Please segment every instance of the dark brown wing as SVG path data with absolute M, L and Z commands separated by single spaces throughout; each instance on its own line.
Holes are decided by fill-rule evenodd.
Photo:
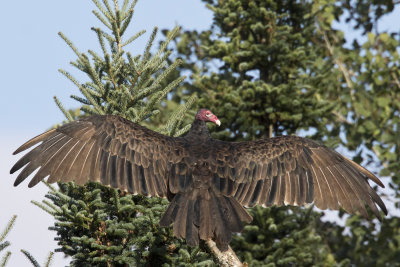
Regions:
M 387 214 L 386 207 L 380 198 L 367 182 L 369 178 L 380 186 L 384 187 L 380 180 L 369 171 L 352 161 L 342 156 L 333 150 L 308 139 L 294 136 L 282 136 L 263 140 L 244 142 L 231 143 L 213 140 L 214 155 L 209 159 L 210 169 L 214 174 L 213 184 L 217 189 L 228 195 L 232 195 L 243 205 L 251 207 L 257 204 L 266 206 L 287 204 L 298 205 L 314 202 L 319 209 L 337 209 L 341 206 L 350 213 L 360 212 L 364 217 L 368 217 L 365 204 L 369 206 L 376 216 L 381 217 L 376 204 Z
M 14 165 L 10 172 L 11 174 L 25 166 L 15 181 L 14 186 L 19 184 L 38 168 L 39 169 L 30 182 L 29 187 L 33 186 L 47 176 L 50 183 L 57 181 L 67 182 L 72 180 L 79 184 L 83 184 L 89 180 L 94 181 L 130 192 L 151 196 L 167 196 L 166 179 L 171 163 L 178 162 L 180 158 L 181 148 L 178 144 L 177 139 L 162 135 L 118 116 L 108 115 L 103 116 L 95 115 L 67 124 L 59 128 L 48 131 L 32 139 L 24 144 L 13 153 L 16 154 L 29 148 L 41 142 L 40 144 L 25 155 Z

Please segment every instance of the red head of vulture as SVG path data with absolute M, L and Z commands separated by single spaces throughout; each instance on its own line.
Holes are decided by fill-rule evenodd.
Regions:
M 240 232 L 243 228 L 243 222 L 251 222 L 252 218 L 243 206 L 301 205 L 314 202 L 318 208 L 335 210 L 341 207 L 350 213 L 360 213 L 363 217 L 368 217 L 366 206 L 370 208 L 376 216 L 381 217 L 377 205 L 387 215 L 385 204 L 368 183 L 369 179 L 383 188 L 381 181 L 369 171 L 325 146 L 308 139 L 294 136 L 282 136 L 254 141 L 240 142 L 226 142 L 212 139 L 205 122 L 210 122 L 220 125 L 218 118 L 208 109 L 200 109 L 197 114 L 189 132 L 184 137 L 170 137 L 158 133 L 118 116 L 110 115 L 95 115 L 72 122 L 46 132 L 30 140 L 17 149 L 14 154 L 18 153 L 40 143 L 20 159 L 11 169 L 11 173 L 23 168 L 16 179 L 15 186 L 25 180 L 35 169 L 40 168 L 28 184 L 30 188 L 49 175 L 48 183 L 74 181 L 78 184 L 83 184 L 88 181 L 94 181 L 136 194 L 151 196 L 168 197 L 171 203 L 160 220 L 161 227 L 173 224 L 174 236 L 186 239 L 189 245 L 194 246 L 198 244 L 200 239 L 206 240 L 213 237 L 222 248 L 230 242 L 232 232 Z

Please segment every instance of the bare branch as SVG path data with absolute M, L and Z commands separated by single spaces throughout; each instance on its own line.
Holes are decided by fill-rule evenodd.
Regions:
M 237 256 L 230 246 L 229 245 L 227 250 L 222 252 L 217 246 L 215 242 L 209 238 L 206 242 L 206 243 L 211 252 L 217 260 L 219 264 L 219 266 L 228 267 L 246 267 L 249 265 L 246 263 L 242 263 Z

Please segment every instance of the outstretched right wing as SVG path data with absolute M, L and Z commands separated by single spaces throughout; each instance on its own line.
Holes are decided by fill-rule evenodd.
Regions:
M 350 213 L 360 212 L 364 217 L 369 217 L 365 205 L 369 206 L 376 216 L 380 219 L 380 213 L 377 206 L 387 215 L 387 210 L 382 200 L 369 184 L 367 180 L 371 180 L 380 186 L 385 187 L 378 178 L 366 169 L 325 146 L 308 139 L 295 136 L 281 136 L 262 140 L 232 143 L 215 140 L 212 145 L 214 153 L 209 159 L 209 167 L 214 176 L 213 184 L 221 193 L 235 197 L 241 204 L 250 207 L 257 205 L 270 206 L 275 205 L 280 206 L 286 204 L 301 206 L 305 204 L 314 202 L 319 209 L 330 209 L 337 210 L 340 206 Z

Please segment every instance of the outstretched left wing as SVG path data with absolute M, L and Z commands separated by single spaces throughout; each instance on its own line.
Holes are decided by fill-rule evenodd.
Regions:
M 50 130 L 30 140 L 17 149 L 14 154 L 21 152 L 39 143 L 41 143 L 25 155 L 12 167 L 10 174 L 23 168 L 13 185 L 18 185 L 37 169 L 39 169 L 30 182 L 29 187 L 33 186 L 49 175 L 47 182 L 51 183 L 57 181 L 65 182 L 74 181 L 79 184 L 83 184 L 88 181 L 95 181 L 136 194 L 165 197 L 167 193 L 167 176 L 172 164 L 180 161 L 184 150 L 183 146 L 179 145 L 178 138 L 169 137 L 155 132 L 121 117 L 112 115 L 93 115 L 64 125 L 56 129 Z

